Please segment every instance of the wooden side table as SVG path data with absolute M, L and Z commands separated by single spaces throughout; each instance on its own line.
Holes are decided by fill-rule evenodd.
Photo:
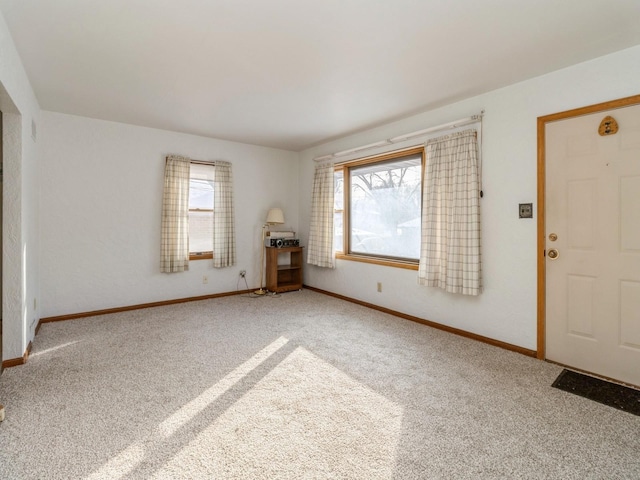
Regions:
M 303 247 L 266 247 L 266 286 L 267 290 L 278 293 L 302 289 L 303 277 Z M 279 259 L 283 261 L 279 265 Z

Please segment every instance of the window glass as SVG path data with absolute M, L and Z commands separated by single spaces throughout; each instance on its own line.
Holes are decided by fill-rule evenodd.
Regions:
M 214 189 L 213 179 L 214 169 L 213 165 L 205 165 L 192 163 L 190 169 L 189 214 L 189 249 L 191 254 L 211 253 L 213 249 L 213 223 Z
M 343 228 L 344 206 L 344 173 L 342 169 L 335 171 L 334 178 L 334 243 L 333 243 L 335 251 L 342 252 L 344 247 L 343 242 Z
M 418 260 L 420 253 L 421 195 L 422 154 L 414 154 L 382 161 L 349 167 L 349 253 L 371 256 L 377 256 L 407 260 Z

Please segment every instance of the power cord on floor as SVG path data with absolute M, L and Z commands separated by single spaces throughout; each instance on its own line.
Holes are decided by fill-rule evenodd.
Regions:
M 245 282 L 246 290 L 249 290 L 248 283 L 247 285 L 246 275 L 240 275 L 238 278 L 238 279 L 236 287 L 236 291 L 239 291 L 239 285 L 242 278 Z
M 265 294 L 257 294 L 252 291 L 249 292 L 240 296 L 247 298 L 278 298 L 282 295 L 280 293 L 267 291 Z M 241 275 L 238 279 L 236 287 L 236 291 L 239 291 L 241 289 L 239 287 L 241 279 L 244 279 L 245 287 L 246 285 L 246 290 L 249 290 L 248 284 L 246 279 L 246 275 Z

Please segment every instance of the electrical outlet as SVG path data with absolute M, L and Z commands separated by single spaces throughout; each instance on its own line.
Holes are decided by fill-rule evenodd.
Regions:
M 204 275 L 203 274 L 202 283 L 204 284 L 208 284 L 208 276 Z
M 377 292 L 382 292 L 382 284 L 383 283 L 379 282 L 377 284 Z
M 240 276 L 240 277 L 244 278 L 246 275 L 246 270 L 240 270 L 239 274 Z

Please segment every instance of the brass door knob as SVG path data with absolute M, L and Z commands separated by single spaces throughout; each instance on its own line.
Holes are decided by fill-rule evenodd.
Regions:
M 559 253 L 557 249 L 550 249 L 547 254 L 548 257 L 552 260 L 554 260 L 558 258 L 559 257 Z

